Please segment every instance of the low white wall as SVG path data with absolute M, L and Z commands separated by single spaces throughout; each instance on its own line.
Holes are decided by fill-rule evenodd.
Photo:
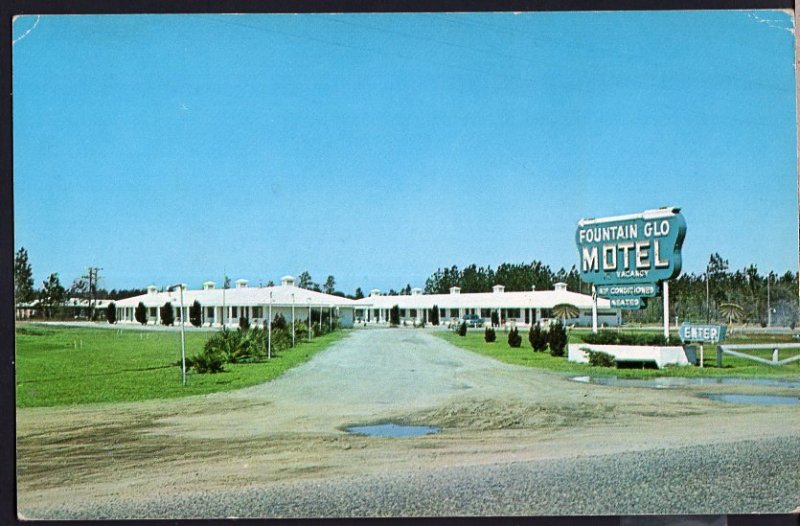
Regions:
M 601 345 L 582 343 L 569 343 L 568 348 L 568 361 L 587 364 L 589 360 L 588 353 L 580 349 L 603 352 L 612 355 L 618 361 L 654 361 L 660 369 L 669 364 L 679 365 L 690 365 L 681 346 L 642 346 L 620 345 Z

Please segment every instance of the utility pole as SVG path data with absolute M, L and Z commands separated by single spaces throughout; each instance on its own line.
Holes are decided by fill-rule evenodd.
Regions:
M 99 277 L 99 271 L 104 269 L 97 267 L 89 267 L 87 271 L 87 275 L 81 278 L 88 280 L 88 292 L 89 296 L 88 300 L 89 314 L 90 320 L 94 320 L 94 315 L 96 295 L 96 290 Z

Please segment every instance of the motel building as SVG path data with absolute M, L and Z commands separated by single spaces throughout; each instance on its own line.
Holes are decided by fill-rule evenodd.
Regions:
M 372 289 L 369 297 L 354 301 L 356 322 L 376 324 L 388 323 L 391 308 L 396 304 L 399 308 L 401 322 L 428 323 L 431 309 L 435 306 L 439 309 L 440 324 L 453 323 L 469 314 L 477 315 L 487 323 L 491 323 L 492 313 L 496 311 L 500 325 L 529 325 L 533 323 L 548 324 L 553 317 L 551 309 L 558 304 L 571 304 L 579 309 L 579 317 L 565 320 L 566 325 L 591 326 L 593 301 L 590 295 L 568 291 L 565 283 L 556 283 L 553 290 L 536 290 L 506 293 L 503 285 L 494 285 L 491 293 L 461 293 L 460 287 L 452 287 L 448 294 L 423 294 L 420 288 L 411 289 L 411 295 L 388 296 L 380 294 L 380 290 Z M 621 325 L 621 309 L 611 309 L 609 299 L 597 298 L 598 324 L 612 326 Z
M 202 290 L 190 290 L 183 284 L 183 319 L 189 321 L 189 308 L 196 300 L 201 306 L 202 327 L 219 327 L 223 325 L 237 327 L 241 317 L 247 318 L 251 324 L 263 325 L 271 314 L 272 319 L 281 313 L 289 324 L 294 320 L 306 321 L 313 310 L 315 320 L 321 312 L 327 320 L 330 315 L 337 317 L 342 327 L 353 327 L 355 305 L 353 300 L 297 287 L 293 276 L 284 276 L 279 286 L 250 288 L 246 279 L 240 279 L 235 282 L 235 288 L 218 289 L 213 281 L 204 281 Z M 160 308 L 168 302 L 173 306 L 177 324 L 181 319 L 181 290 L 159 292 L 155 285 L 150 285 L 147 293 L 115 302 L 118 323 L 136 323 L 135 310 L 141 301 L 147 309 L 147 324 L 160 324 Z

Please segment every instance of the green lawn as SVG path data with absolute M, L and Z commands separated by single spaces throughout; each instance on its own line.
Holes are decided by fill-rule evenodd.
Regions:
M 528 341 L 528 331 L 519 332 L 523 338 L 522 347 L 512 349 L 507 342 L 507 333 L 497 330 L 497 341 L 488 344 L 484 340 L 483 331 L 470 331 L 463 337 L 452 331 L 438 331 L 433 334 L 461 348 L 508 363 L 572 374 L 629 377 L 682 376 L 767 376 L 796 377 L 800 376 L 800 361 L 784 366 L 770 366 L 728 355 L 724 355 L 722 368 L 716 367 L 716 345 L 708 345 L 704 346 L 704 368 L 694 366 L 682 367 L 668 367 L 664 369 L 622 369 L 591 366 L 569 362 L 565 357 L 552 357 L 547 351 L 542 353 L 533 352 Z M 725 342 L 732 344 L 752 343 L 795 342 L 790 335 L 736 335 Z M 574 329 L 570 334 L 570 344 L 583 342 L 579 335 L 588 333 L 589 329 Z M 763 358 L 771 358 L 771 351 L 743 351 Z M 800 354 L 800 347 L 796 350 L 782 351 L 781 358 Z M 679 341 L 676 333 L 673 338 Z
M 272 380 L 290 368 L 308 360 L 315 354 L 346 335 L 348 331 L 339 331 L 319 337 L 277 354 L 269 362 L 246 364 L 226 364 L 224 372 L 216 374 L 197 374 L 190 371 L 186 387 L 181 383 L 180 352 L 180 332 L 166 332 L 24 325 L 17 328 L 16 341 L 16 407 L 52 406 L 102 402 L 117 402 L 179 397 L 237 389 Z M 201 352 L 204 342 L 214 333 L 190 331 L 186 333 L 186 355 L 192 356 Z

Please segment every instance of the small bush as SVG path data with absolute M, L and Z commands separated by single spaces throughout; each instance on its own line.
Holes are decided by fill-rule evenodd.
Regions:
M 147 325 L 147 309 L 143 302 L 139 302 L 135 310 L 135 317 L 136 321 L 143 325 Z
M 463 322 L 459 325 L 458 330 L 458 334 L 461 336 L 466 336 L 467 332 L 467 326 L 466 322 Z
M 294 329 L 296 338 L 306 338 L 307 340 L 309 334 L 309 330 L 308 326 L 305 321 L 300 320 L 296 320 L 294 324 Z
M 273 331 L 278 330 L 287 330 L 288 326 L 287 322 L 284 316 L 280 313 L 277 313 L 271 323 L 271 328 Z
M 564 356 L 568 337 L 566 329 L 560 320 L 551 326 L 548 332 L 548 343 L 550 350 L 550 355 L 558 357 Z
M 485 328 L 484 337 L 485 341 L 489 343 L 497 341 L 496 340 L 496 334 L 494 328 L 488 327 Z
M 248 330 L 250 327 L 250 323 L 248 318 L 246 317 L 241 317 L 240 316 L 238 325 L 241 330 Z
M 431 309 L 429 319 L 430 323 L 434 326 L 438 326 L 440 322 L 439 313 L 439 309 L 437 305 L 434 305 Z
M 515 348 L 519 348 L 522 342 L 522 338 L 519 334 L 518 330 L 515 326 L 508 334 L 508 342 L 510 347 Z
M 202 308 L 199 302 L 195 300 L 189 309 L 189 320 L 192 325 L 196 327 L 200 327 L 202 323 Z
M 499 326 L 499 319 L 498 312 L 494 310 L 491 314 L 491 323 L 492 327 L 496 327 Z
M 160 309 L 160 316 L 162 324 L 166 326 L 173 326 L 175 318 L 174 310 L 170 302 L 166 302 Z
M 535 352 L 543 352 L 547 348 L 548 336 L 547 331 L 543 331 L 538 324 L 534 324 L 530 329 L 528 338 L 530 343 L 532 347 Z
M 207 348 L 200 354 L 190 358 L 187 358 L 187 369 L 193 369 L 200 374 L 207 374 L 205 373 L 215 374 L 224 371 L 224 367 L 225 359 L 220 352 Z
M 616 362 L 614 356 L 610 354 L 604 352 L 598 351 L 594 351 L 587 349 L 581 349 L 588 353 L 589 361 L 589 366 L 608 367 L 616 367 Z

